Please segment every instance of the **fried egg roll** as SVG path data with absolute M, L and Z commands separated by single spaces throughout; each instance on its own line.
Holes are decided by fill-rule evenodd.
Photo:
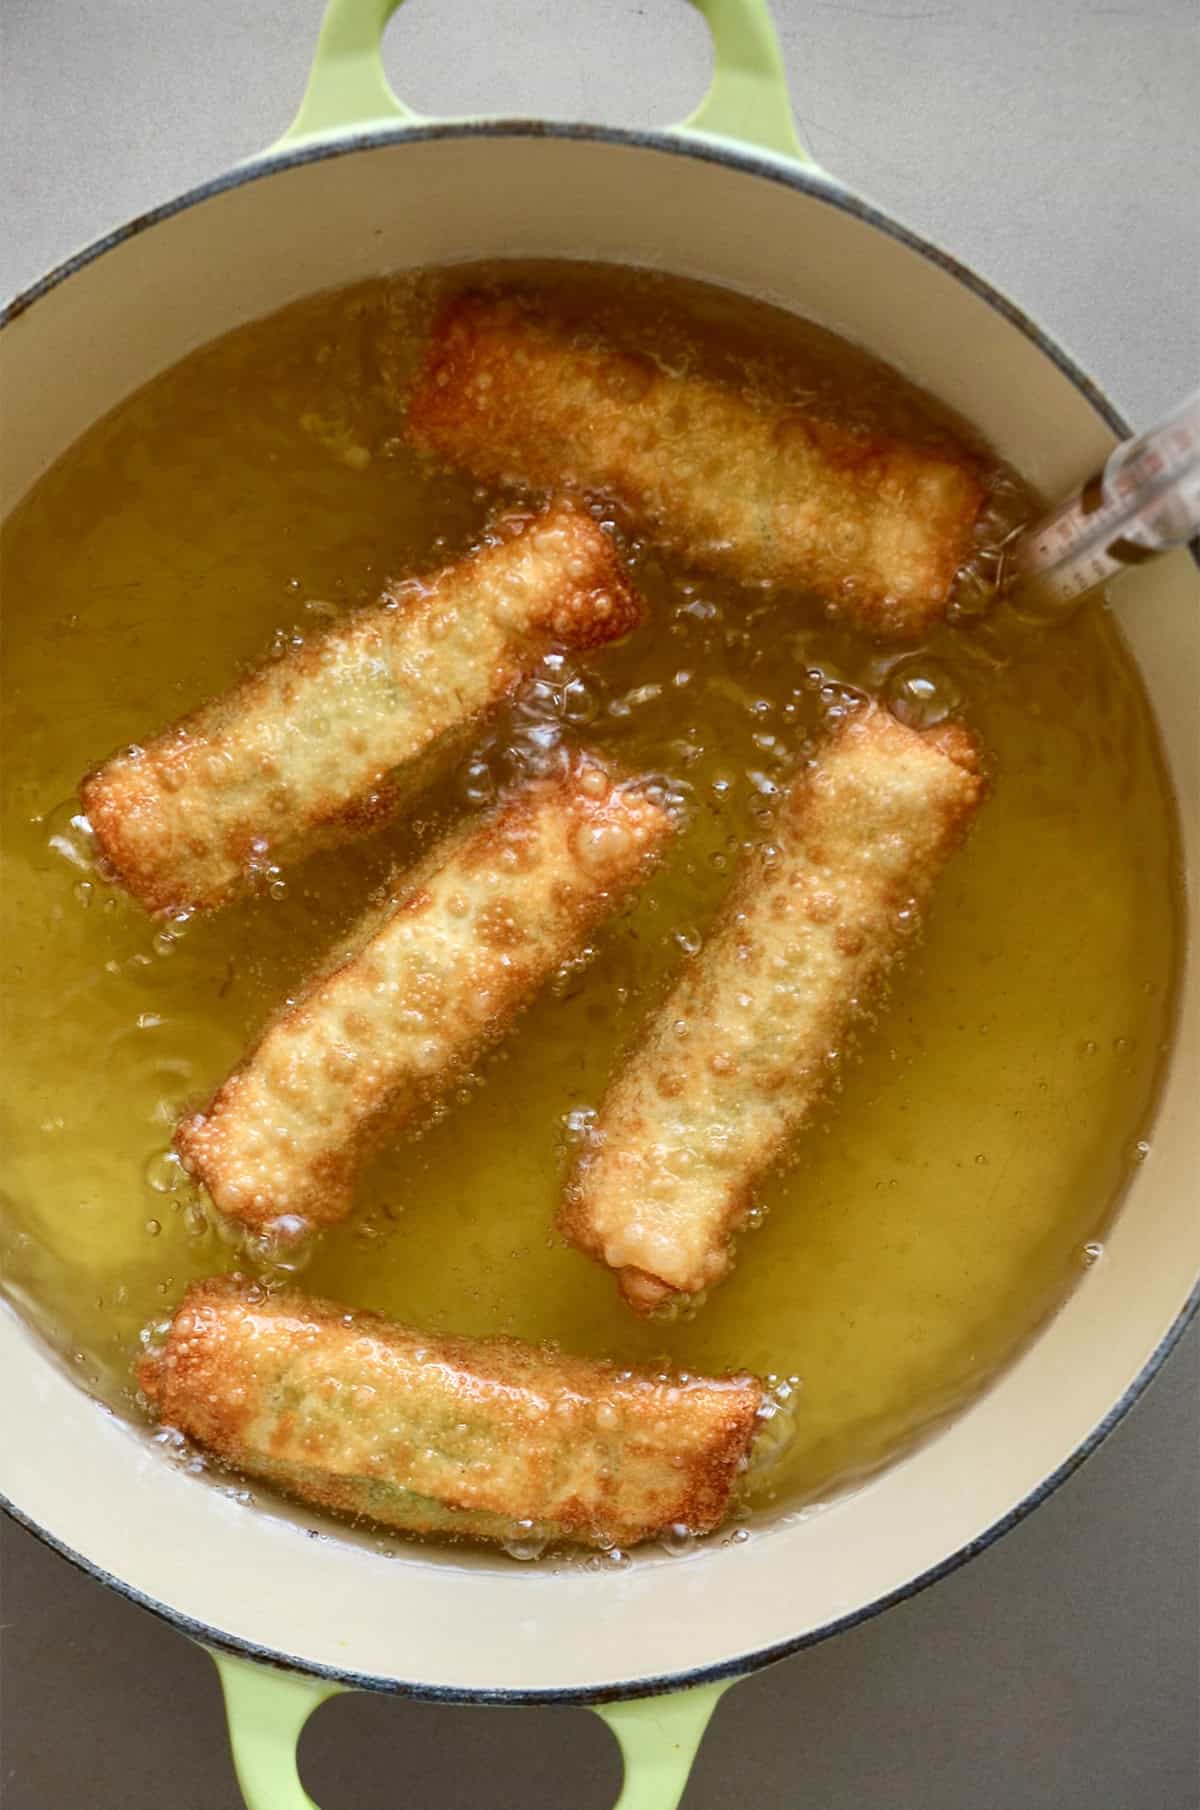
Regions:
M 469 296 L 450 302 L 438 317 L 407 415 L 413 441 L 485 479 L 609 492 L 691 560 L 749 582 L 816 590 L 864 628 L 892 636 L 916 635 L 946 611 L 957 570 L 967 557 L 984 489 L 974 463 L 961 450 L 928 450 L 879 432 L 860 432 L 694 373 L 670 374 L 647 358 L 563 331 L 512 301 Z
M 294 1295 L 265 1295 L 233 1277 L 192 1284 L 173 1320 L 164 1348 L 143 1358 L 138 1381 L 157 1416 L 239 1471 L 268 1481 L 311 1504 L 406 1532 L 499 1541 L 538 1540 L 626 1546 L 678 1525 L 706 1533 L 722 1523 L 755 1431 L 764 1388 L 754 1376 L 676 1377 L 637 1373 L 508 1338 L 479 1339 L 414 1332 L 376 1315 Z
M 640 881 L 672 830 L 671 818 L 649 796 L 582 755 L 566 774 L 529 783 L 503 807 L 452 835 L 401 880 L 389 900 L 364 917 L 297 1001 L 279 1014 L 244 1064 L 227 1079 L 206 1110 L 181 1124 L 175 1142 L 187 1171 L 203 1182 L 219 1211 L 257 1230 L 288 1215 L 313 1224 L 333 1222 L 349 1212 L 357 1170 L 370 1146 L 448 1088 L 486 1046 L 499 1038 L 534 992 L 582 948 L 592 927 Z
M 627 634 L 641 618 L 641 606 L 604 532 L 581 510 L 556 505 L 538 515 L 508 518 L 477 552 L 437 573 L 388 588 L 379 601 L 257 671 L 233 690 L 147 743 L 120 753 L 83 782 L 81 798 L 105 867 L 150 911 L 158 913 L 217 906 L 247 881 L 300 852 L 305 844 L 368 827 L 391 811 L 402 794 L 403 772 L 506 697 L 552 644 L 586 649 Z
M 755 1184 L 821 1096 L 853 1022 L 910 937 L 918 911 L 983 795 L 975 741 L 960 724 L 919 732 L 874 708 L 845 720 L 786 793 L 771 839 L 744 860 L 714 931 L 647 1026 L 642 1043 L 612 1083 L 598 1114 L 594 1142 L 568 1187 L 559 1222 L 572 1243 L 617 1271 L 621 1290 L 637 1312 L 649 1313 L 672 1297 L 698 1294 L 723 1276 L 732 1262 L 731 1239 L 752 1205 Z

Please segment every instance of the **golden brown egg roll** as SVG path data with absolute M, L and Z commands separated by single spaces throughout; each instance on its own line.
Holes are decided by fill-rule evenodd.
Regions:
M 590 929 L 642 879 L 673 828 L 669 815 L 645 793 L 583 754 L 563 776 L 529 783 L 499 809 L 452 835 L 400 880 L 387 904 L 366 914 L 297 1001 L 275 1019 L 244 1064 L 220 1088 L 207 1110 L 182 1123 L 175 1140 L 186 1169 L 205 1184 L 217 1209 L 255 1229 L 286 1215 L 321 1225 L 349 1212 L 357 1169 L 370 1146 L 448 1088 L 485 1046 L 499 1038 L 534 992 L 582 948 Z
M 606 536 L 585 512 L 557 505 L 539 514 L 508 517 L 474 554 L 443 570 L 386 590 L 379 601 L 259 670 L 230 692 L 142 746 L 120 753 L 83 782 L 82 801 L 104 865 L 150 911 L 161 913 L 218 905 L 245 883 L 316 842 L 366 828 L 389 814 L 402 794 L 403 773 L 510 693 L 551 645 L 591 648 L 628 633 L 641 619 L 641 605 Z
M 754 1185 L 821 1097 L 851 1025 L 911 936 L 916 914 L 977 808 L 983 788 L 974 738 L 958 723 L 918 733 L 874 708 L 846 719 L 790 786 L 768 842 L 745 858 L 714 930 L 646 1028 L 642 1042 L 612 1084 L 598 1114 L 594 1143 L 569 1184 L 559 1222 L 572 1243 L 617 1271 L 621 1289 L 637 1312 L 650 1312 L 673 1296 L 696 1295 L 721 1278 L 732 1262 L 731 1239 L 752 1205 Z
M 975 464 L 964 451 L 923 449 L 879 432 L 853 431 L 784 403 L 750 398 L 726 384 L 692 373 L 673 376 L 648 359 L 557 328 L 511 300 L 466 296 L 447 304 L 437 318 L 407 416 L 412 440 L 488 480 L 608 492 L 649 523 L 686 558 L 749 582 L 816 590 L 861 627 L 888 635 L 915 636 L 946 611 L 958 569 L 967 557 L 984 490 Z
M 235 1468 L 322 1508 L 407 1532 L 498 1541 L 567 1541 L 587 1545 L 629 1545 L 678 1525 L 703 1534 L 722 1522 L 755 1432 L 764 1389 L 754 1376 L 678 1377 L 638 1373 L 507 1338 L 479 1339 L 414 1332 L 376 1315 L 286 1293 L 266 1296 L 234 1277 L 192 1284 L 174 1318 L 164 1348 L 143 1358 L 138 1379 L 157 1416 Z

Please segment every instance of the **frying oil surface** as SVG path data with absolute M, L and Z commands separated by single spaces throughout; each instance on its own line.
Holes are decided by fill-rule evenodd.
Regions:
M 318 631 L 393 578 L 434 566 L 469 545 L 498 498 L 417 458 L 402 441 L 401 400 L 434 284 L 419 281 L 318 298 L 228 336 L 147 386 L 71 448 L 4 528 L 4 984 L 6 1193 L 2 1232 L 6 1287 L 105 1398 L 129 1410 L 140 1331 L 172 1309 L 187 1281 L 233 1264 L 167 1149 L 177 1115 L 203 1100 L 384 878 L 451 820 L 582 740 L 659 779 L 686 809 L 688 826 L 652 883 L 428 1126 L 383 1150 L 367 1174 L 357 1215 L 323 1237 L 302 1286 L 428 1328 L 555 1339 L 576 1352 L 794 1377 L 791 1443 L 754 1486 L 756 1501 L 799 1501 L 869 1468 L 986 1379 L 1072 1286 L 1138 1154 L 1169 1022 L 1176 930 L 1171 811 L 1143 694 L 1106 616 L 1094 607 L 1051 631 L 1028 630 L 1010 610 L 986 612 L 988 561 L 963 589 L 959 618 L 917 647 L 882 650 L 827 619 L 815 599 L 744 591 L 686 570 L 616 518 L 653 619 L 624 645 L 586 658 L 549 656 L 531 685 L 422 799 L 417 818 L 283 873 L 265 894 L 200 921 L 155 924 L 91 873 L 72 794 L 85 769 L 224 688 L 263 653 Z M 745 1234 L 737 1269 L 690 1321 L 640 1323 L 619 1301 L 611 1277 L 566 1248 L 551 1230 L 563 1174 L 622 1049 L 713 917 L 742 844 L 764 834 L 777 788 L 851 687 L 883 692 L 913 721 L 959 707 L 985 746 L 993 793 L 876 1020 L 841 1064 L 841 1087 L 764 1191 L 762 1228 Z M 676 368 L 689 363 L 928 440 L 946 431 L 930 405 L 837 341 L 757 306 L 683 284 L 602 271 L 504 270 Z M 1018 485 L 998 477 L 986 529 L 996 541 L 1026 508 Z

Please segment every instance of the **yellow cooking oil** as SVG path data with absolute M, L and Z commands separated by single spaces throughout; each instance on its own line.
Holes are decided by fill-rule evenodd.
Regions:
M 378 282 L 307 301 L 229 334 L 150 382 L 68 449 L 3 528 L 3 1286 L 95 1394 L 137 1417 L 131 1364 L 192 1279 L 248 1260 L 223 1240 L 169 1150 L 173 1124 L 207 1096 L 383 880 L 462 813 L 484 807 L 516 778 L 583 742 L 669 789 L 686 825 L 653 881 L 424 1124 L 383 1148 L 364 1176 L 355 1216 L 325 1233 L 294 1285 L 427 1328 L 555 1340 L 574 1351 L 716 1371 L 743 1366 L 776 1379 L 788 1434 L 751 1478 L 754 1505 L 785 1507 L 828 1492 L 881 1463 L 986 1382 L 1082 1276 L 1145 1143 L 1171 1016 L 1179 918 L 1171 801 L 1140 681 L 1103 606 L 1037 629 L 997 592 L 1004 539 L 1033 507 L 1018 478 L 992 464 L 989 502 L 952 619 L 918 645 L 884 648 L 832 621 L 816 597 L 754 590 L 687 568 L 601 497 L 592 502 L 633 563 L 651 619 L 620 648 L 545 660 L 515 704 L 479 731 L 403 822 L 281 873 L 262 894 L 209 917 L 153 922 L 94 870 L 75 788 L 88 768 L 224 689 L 253 663 L 325 630 L 391 579 L 438 565 L 467 547 L 503 497 L 415 456 L 403 437 L 403 400 L 431 304 L 449 284 L 521 288 L 578 325 L 605 330 L 674 370 L 705 369 L 820 411 L 931 441 L 963 431 L 898 377 L 829 334 L 752 302 L 674 279 L 577 266 L 504 266 Z M 620 1302 L 611 1276 L 566 1246 L 552 1228 L 561 1186 L 615 1065 L 720 904 L 742 847 L 767 833 L 779 787 L 830 719 L 869 692 L 915 722 L 960 711 L 984 742 L 991 793 L 967 847 L 947 868 L 920 940 L 840 1063 L 836 1089 L 763 1190 L 732 1274 L 689 1319 L 640 1322 Z

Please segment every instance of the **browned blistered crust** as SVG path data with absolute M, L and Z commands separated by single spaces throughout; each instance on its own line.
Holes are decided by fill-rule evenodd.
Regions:
M 480 1339 L 413 1332 L 375 1315 L 296 1295 L 265 1295 L 233 1277 L 192 1284 L 173 1320 L 164 1349 L 144 1358 L 138 1380 L 156 1415 L 241 1472 L 273 1481 L 309 1503 L 411 1532 L 493 1539 L 536 1538 L 625 1547 L 676 1525 L 706 1533 L 722 1523 L 755 1430 L 764 1389 L 754 1376 L 657 1377 L 506 1338 Z
M 186 1168 L 205 1184 L 218 1210 L 256 1228 L 287 1214 L 326 1224 L 349 1212 L 357 1172 L 370 1145 L 449 1087 L 482 1048 L 499 1038 L 534 992 L 581 948 L 591 927 L 642 879 L 672 830 L 671 818 L 647 794 L 585 754 L 563 776 L 529 783 L 498 810 L 453 834 L 399 882 L 387 906 L 369 911 L 299 998 L 276 1018 L 245 1062 L 222 1086 L 207 1109 L 182 1123 L 175 1140 Z
M 628 633 L 641 619 L 642 607 L 607 537 L 585 512 L 561 504 L 539 513 L 506 517 L 478 551 L 437 573 L 388 589 L 379 601 L 255 672 L 237 687 L 137 749 L 120 753 L 82 782 L 82 800 L 104 866 L 148 910 L 160 914 L 219 905 L 240 887 L 308 846 L 369 827 L 396 807 L 404 771 L 511 693 L 550 644 L 592 648 Z
M 640 1045 L 612 1083 L 598 1115 L 594 1145 L 568 1187 L 559 1224 L 574 1244 L 617 1271 L 623 1293 L 637 1312 L 648 1313 L 673 1294 L 696 1294 L 720 1279 L 732 1262 L 730 1242 L 751 1205 L 755 1183 L 824 1092 L 833 1054 L 912 935 L 916 913 L 973 816 L 983 794 L 975 739 L 958 723 L 919 733 L 874 707 L 845 720 L 787 793 L 769 843 L 744 860 L 716 928 L 645 1029 Z
M 558 488 L 607 491 L 649 522 L 690 561 L 724 570 L 745 581 L 817 590 L 866 629 L 886 635 L 915 636 L 944 613 L 984 494 L 979 472 L 964 450 L 925 450 L 881 433 L 859 433 L 786 405 L 748 397 L 725 384 L 693 374 L 669 375 L 650 360 L 557 328 L 514 301 L 469 295 L 449 302 L 438 317 L 407 416 L 413 441 L 487 479 Z

